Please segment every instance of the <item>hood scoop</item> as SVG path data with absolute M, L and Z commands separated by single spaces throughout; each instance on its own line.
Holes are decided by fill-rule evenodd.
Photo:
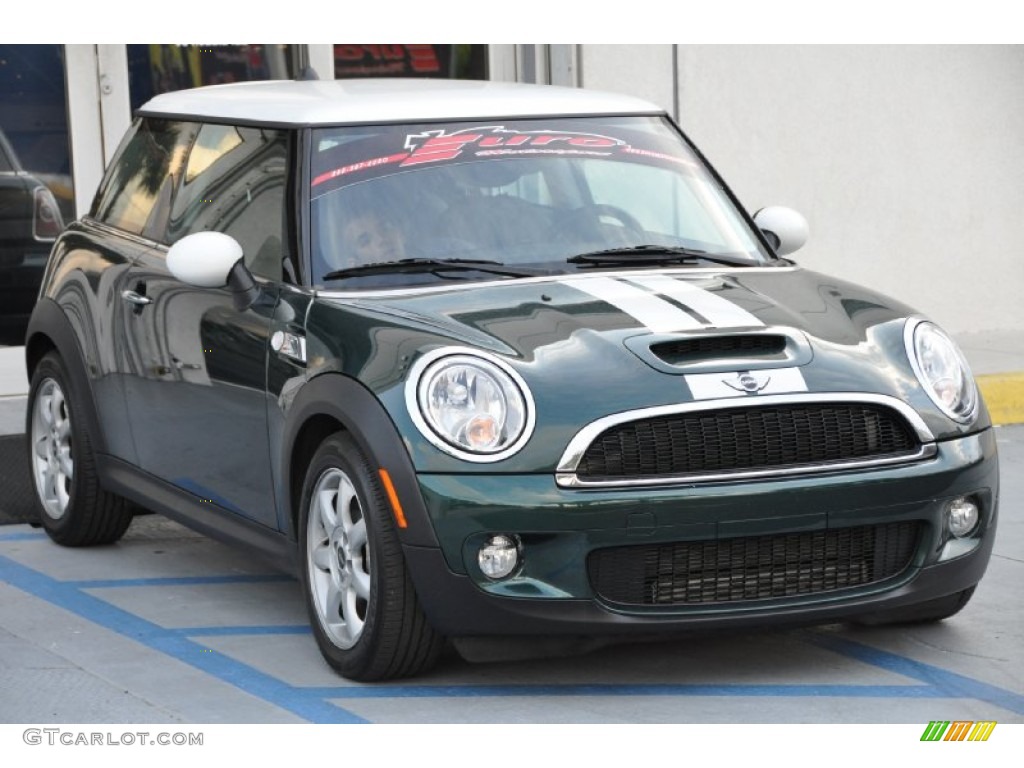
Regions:
M 672 366 L 693 364 L 709 360 L 740 359 L 758 358 L 763 359 L 782 359 L 787 343 L 787 337 L 779 335 L 761 334 L 743 334 L 679 339 L 652 344 L 649 350 L 657 357 Z
M 708 332 L 695 334 L 643 335 L 627 338 L 624 343 L 632 352 L 654 368 L 665 372 L 679 374 L 722 372 L 798 366 L 808 364 L 814 355 L 805 334 L 795 329 L 775 328 L 755 331 L 733 332 Z

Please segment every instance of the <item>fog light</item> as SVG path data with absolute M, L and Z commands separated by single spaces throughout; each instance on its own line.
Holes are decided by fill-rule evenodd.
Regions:
M 979 518 L 979 511 L 977 506 L 971 499 L 960 497 L 950 502 L 947 506 L 947 523 L 949 531 L 954 537 L 959 538 L 967 536 L 976 528 Z
M 505 578 L 515 571 L 520 561 L 518 540 L 514 537 L 505 535 L 495 535 L 490 537 L 480 549 L 478 555 L 478 562 L 481 570 L 488 578 L 496 580 Z

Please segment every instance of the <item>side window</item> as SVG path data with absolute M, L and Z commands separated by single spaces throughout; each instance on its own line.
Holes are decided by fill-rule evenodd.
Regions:
M 92 217 L 113 227 L 158 241 L 163 239 L 172 200 L 173 191 L 188 149 L 196 133 L 197 126 L 189 123 L 152 119 L 143 119 L 136 122 L 123 141 L 100 186 L 91 211 Z
M 209 124 L 200 127 L 189 153 L 182 183 L 174 199 L 166 241 L 172 243 L 188 234 L 201 231 L 219 231 L 233 236 L 243 248 L 245 263 L 253 273 L 274 280 L 282 280 L 282 263 L 287 247 L 286 228 L 287 133 L 280 130 Z

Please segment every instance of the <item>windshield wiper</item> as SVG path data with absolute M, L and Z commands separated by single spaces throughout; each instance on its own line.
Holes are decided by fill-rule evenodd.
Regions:
M 690 248 L 646 244 L 634 246 L 611 248 L 581 254 L 570 257 L 565 261 L 574 264 L 630 266 L 645 266 L 687 262 L 701 260 L 731 266 L 749 266 L 750 262 L 743 260 L 716 255 L 711 255 L 704 251 Z
M 407 258 L 398 260 L 372 263 L 333 271 L 323 276 L 323 280 L 331 280 L 394 273 L 414 273 L 456 271 L 477 271 L 515 277 L 537 276 L 545 272 L 523 268 L 509 267 L 498 261 L 453 258 L 449 259 L 415 258 Z

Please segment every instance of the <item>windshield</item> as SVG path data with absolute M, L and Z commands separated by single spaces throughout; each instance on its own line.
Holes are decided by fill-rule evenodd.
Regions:
M 365 126 L 319 129 L 314 132 L 311 201 L 314 284 L 348 290 L 472 279 L 514 279 L 515 274 L 482 274 L 463 262 L 457 268 L 433 269 L 433 262 L 475 260 L 522 268 L 534 274 L 557 274 L 593 270 L 610 261 L 577 258 L 600 251 L 624 249 L 614 264 L 651 264 L 651 253 L 661 247 L 700 251 L 685 263 L 705 267 L 704 258 L 750 265 L 765 263 L 769 259 L 712 176 L 671 126 L 655 117 L 518 120 L 405 126 Z M 394 272 L 353 268 L 402 261 Z M 430 261 L 410 270 L 407 259 Z M 627 250 L 646 245 L 643 258 Z

